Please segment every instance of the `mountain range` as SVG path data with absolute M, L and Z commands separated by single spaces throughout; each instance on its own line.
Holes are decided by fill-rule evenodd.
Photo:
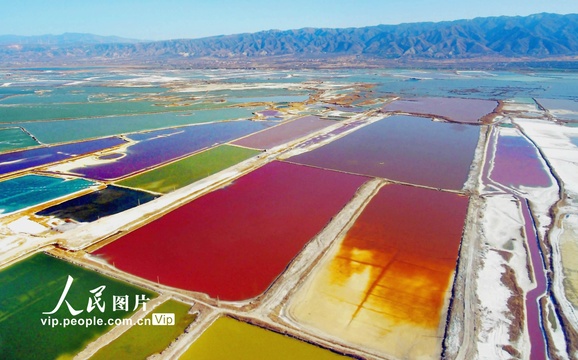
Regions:
M 278 64 L 312 66 L 364 65 L 428 63 L 437 64 L 451 63 L 546 62 L 559 62 L 575 64 L 578 57 L 578 14 L 563 15 L 542 13 L 523 17 L 490 17 L 432 23 L 414 23 L 338 29 L 322 28 L 306 28 L 294 30 L 270 30 L 261 32 L 219 36 L 197 39 L 184 39 L 160 41 L 140 41 L 115 37 L 103 37 L 87 34 L 70 34 L 29 37 L 9 36 L 0 36 L 0 62 L 9 65 L 36 64 L 109 64 L 186 64 L 205 66 L 252 66 Z

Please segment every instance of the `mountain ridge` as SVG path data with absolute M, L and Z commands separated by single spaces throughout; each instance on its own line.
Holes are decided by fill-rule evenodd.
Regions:
M 279 60 L 290 62 L 346 61 L 366 63 L 394 62 L 401 63 L 422 62 L 475 61 L 487 58 L 488 62 L 508 59 L 521 60 L 554 60 L 575 61 L 578 56 L 578 14 L 563 15 L 543 13 L 527 16 L 516 16 L 480 17 L 472 19 L 437 22 L 405 23 L 396 25 L 381 25 L 353 28 L 306 28 L 287 30 L 267 30 L 258 32 L 216 36 L 194 39 L 180 39 L 144 42 L 114 37 L 117 41 L 101 41 L 106 37 L 84 34 L 86 38 L 94 37 L 92 42 L 33 43 L 27 42 L 7 44 L 0 39 L 0 61 L 11 64 L 33 62 L 67 62 L 164 63 L 229 63 L 246 64 L 270 63 Z

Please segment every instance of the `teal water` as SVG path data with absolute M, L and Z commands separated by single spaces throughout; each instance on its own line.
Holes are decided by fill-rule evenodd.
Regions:
M 0 182 L 0 214 L 5 214 L 14 212 L 68 195 L 78 191 L 87 189 L 97 184 L 93 182 L 83 179 L 79 179 L 67 180 L 60 178 L 36 175 L 27 175 Z
M 29 105 L 20 105 L 0 106 L 0 123 L 5 123 L 25 121 L 34 121 L 98 117 L 137 114 L 160 113 L 189 111 L 193 111 L 217 107 L 212 103 L 202 103 L 185 106 L 159 106 L 155 103 L 150 101 L 120 101 L 116 102 L 86 103 L 45 104 Z
M 134 100 L 143 95 L 160 94 L 166 91 L 166 89 L 154 88 L 135 88 L 113 87 L 91 86 L 70 86 L 65 87 L 60 87 L 49 89 L 43 92 L 22 94 L 5 98 L 0 100 L 0 104 L 5 105 L 28 104 L 28 105 L 41 104 L 74 103 L 103 102 L 105 100 L 115 99 L 118 100 Z
M 60 121 L 18 123 L 43 143 L 50 144 L 73 141 L 148 130 L 199 123 L 240 119 L 246 119 L 253 116 L 252 112 L 264 109 L 262 106 L 258 108 L 231 108 L 208 110 L 199 110 L 191 112 L 177 112 L 154 114 L 94 118 Z
M 15 150 L 37 145 L 40 144 L 20 128 L 0 128 L 0 153 L 6 151 Z

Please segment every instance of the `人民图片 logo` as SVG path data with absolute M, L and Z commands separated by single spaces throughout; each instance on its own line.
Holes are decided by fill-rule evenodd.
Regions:
M 49 315 L 40 318 L 42 325 L 48 325 L 52 327 L 83 326 L 87 327 L 95 325 L 97 326 L 110 325 L 127 325 L 132 326 L 132 318 L 125 319 L 127 313 L 136 311 L 142 305 L 142 310 L 146 312 L 146 304 L 150 299 L 144 294 L 137 294 L 132 297 L 128 295 L 112 294 L 112 296 L 104 297 L 103 295 L 106 291 L 106 285 L 100 285 L 88 291 L 86 304 L 85 308 L 78 307 L 78 302 L 71 304 L 67 298 L 73 287 L 74 278 L 68 274 L 66 283 L 59 299 L 52 310 L 42 312 L 42 315 Z M 174 314 L 166 313 L 157 313 L 146 319 L 138 319 L 135 324 L 142 325 L 175 325 L 175 319 Z M 65 305 L 71 317 L 66 317 L 58 318 L 54 315 L 64 306 Z M 112 309 L 112 313 L 119 312 L 125 312 L 118 318 L 111 318 L 110 314 Z M 112 303 L 108 305 L 105 299 L 112 299 Z M 107 305 L 109 310 L 106 313 Z M 93 316 L 86 316 L 89 314 Z

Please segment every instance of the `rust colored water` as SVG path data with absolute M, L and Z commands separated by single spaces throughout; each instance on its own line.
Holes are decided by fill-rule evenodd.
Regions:
M 426 326 L 437 327 L 442 304 L 449 279 L 455 268 L 468 199 L 457 195 L 398 185 L 390 185 L 383 188 L 371 202 L 346 236 L 337 255 L 340 271 L 334 273 L 336 283 L 342 282 L 350 277 L 350 271 L 355 272 L 356 264 L 364 264 L 370 266 L 373 274 L 365 301 L 370 301 L 379 306 L 381 310 L 392 313 L 406 321 Z M 364 307 L 366 303 L 360 303 L 358 307 Z
M 468 198 L 460 195 L 401 185 L 386 185 L 380 190 L 363 211 L 334 253 L 296 296 L 290 311 L 299 321 L 321 329 L 329 333 L 398 357 L 410 357 L 439 358 L 441 343 L 435 339 L 443 334 L 443 318 L 457 259 L 460 242 L 468 205 Z
M 461 190 L 468 176 L 479 136 L 479 126 L 434 122 L 424 118 L 405 116 L 392 116 L 366 126 L 346 136 L 312 151 L 292 157 L 289 161 L 367 175 L 376 176 L 388 179 L 446 189 Z
M 206 293 L 222 300 L 244 300 L 262 294 L 309 240 L 325 226 L 330 220 L 352 197 L 356 191 L 368 178 L 281 162 L 273 162 L 242 177 L 229 186 L 205 195 L 149 224 L 134 231 L 95 252 L 108 260 L 118 268 L 150 280 L 174 287 Z

